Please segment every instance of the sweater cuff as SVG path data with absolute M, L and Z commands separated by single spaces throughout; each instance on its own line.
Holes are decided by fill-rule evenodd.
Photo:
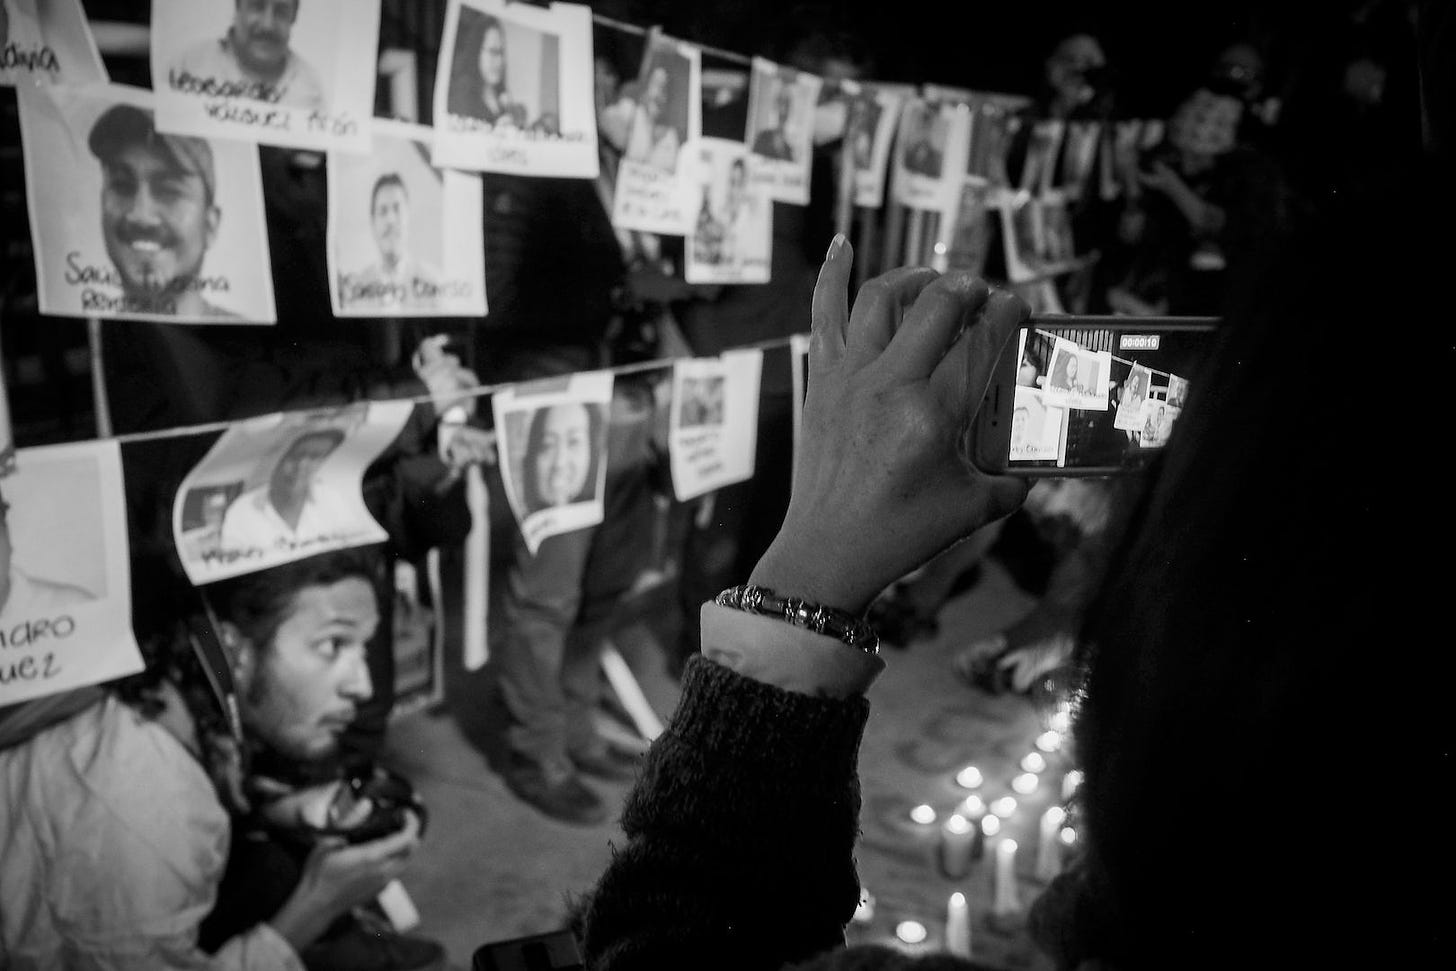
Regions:
M 744 677 L 804 695 L 842 699 L 864 694 L 886 665 L 880 657 L 849 646 L 832 637 L 816 633 L 773 618 L 759 616 L 709 602 L 701 608 L 702 655 Z

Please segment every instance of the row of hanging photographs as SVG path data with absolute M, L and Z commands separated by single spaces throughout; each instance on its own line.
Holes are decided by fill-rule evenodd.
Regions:
M 135 673 L 143 666 L 131 623 L 131 563 L 122 444 L 111 439 L 18 450 L 14 471 L 3 480 L 4 514 L 0 514 L 0 573 L 10 581 L 0 592 L 0 706 Z M 409 400 L 359 402 L 335 408 L 272 414 L 230 425 L 177 485 L 171 507 L 171 537 L 181 565 L 192 584 L 203 585 L 327 552 L 385 541 L 386 532 L 365 507 L 362 484 L 366 470 L 397 437 L 416 405 Z M 511 511 L 531 552 L 551 536 L 599 524 L 603 519 L 609 424 L 615 376 L 610 370 L 498 388 L 490 397 L 500 474 Z M 754 475 L 762 350 L 748 349 L 673 362 L 666 398 L 668 453 L 674 493 L 684 502 Z M 198 449 L 215 432 L 198 431 Z
M 232 0 L 153 0 L 151 30 L 152 91 L 110 84 L 78 0 L 0 0 L 6 13 L 0 83 L 17 85 L 40 310 L 53 315 L 191 323 L 274 323 L 276 315 L 256 144 L 280 145 L 328 152 L 327 260 L 333 313 L 341 317 L 420 316 L 479 317 L 487 313 L 480 171 L 576 178 L 600 177 L 599 137 L 617 147 L 621 159 L 611 183 L 612 221 L 620 229 L 686 236 L 685 276 L 690 283 L 766 283 L 770 276 L 773 202 L 807 205 L 813 143 L 843 139 L 854 168 L 854 203 L 880 207 L 890 171 L 893 201 L 914 209 L 952 211 L 973 194 L 978 215 L 1000 210 L 1011 282 L 1044 278 L 1076 264 L 1065 205 L 1084 192 L 1100 166 L 1100 193 L 1109 198 L 1135 177 L 1136 155 L 1161 139 L 1161 122 L 1034 123 L 1020 180 L 1014 187 L 1006 172 L 1006 149 L 1022 121 L 999 100 L 952 88 L 845 82 L 831 89 L 818 78 L 756 57 L 752 62 L 746 130 L 742 139 L 703 138 L 701 50 L 687 43 L 650 33 L 639 75 L 614 103 L 595 110 L 591 10 L 568 2 L 541 7 L 498 0 L 450 0 L 435 83 L 434 128 L 372 117 L 381 0 L 312 0 L 292 3 L 292 20 L 281 25 Z

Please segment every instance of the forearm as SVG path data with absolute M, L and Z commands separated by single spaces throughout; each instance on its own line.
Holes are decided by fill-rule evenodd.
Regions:
M 588 967 L 615 970 L 653 967 L 774 969 L 840 944 L 859 895 L 852 856 L 861 804 L 855 763 L 869 705 L 861 696 L 842 701 L 787 691 L 744 677 L 704 658 L 694 658 L 686 671 L 682 701 L 667 732 L 655 744 L 621 819 L 629 839 L 598 884 L 586 913 L 585 946 Z

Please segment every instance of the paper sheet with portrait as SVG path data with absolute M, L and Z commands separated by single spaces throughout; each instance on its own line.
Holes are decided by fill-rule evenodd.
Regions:
M 274 323 L 276 318 L 257 146 L 248 143 L 158 133 L 151 91 L 120 85 L 24 86 L 17 90 L 40 309 L 44 314 L 184 323 Z
M 625 143 L 615 181 L 611 222 L 616 228 L 672 235 L 686 235 L 692 231 L 697 213 L 697 154 L 692 148 L 701 136 L 701 50 L 655 33 L 649 36 L 639 77 L 625 91 L 612 112 L 625 112 Z
M 386 541 L 388 535 L 366 508 L 361 488 L 365 470 L 397 437 L 414 407 L 407 401 L 359 402 L 339 407 L 268 415 L 231 425 L 183 481 L 174 500 L 172 524 L 177 551 L 189 579 L 195 586 L 260 570 L 326 552 Z
M 1002 243 L 1008 278 L 1011 282 L 1020 283 L 1043 279 L 1072 271 L 1081 265 L 1076 255 L 1067 198 L 1060 190 L 1049 190 L 1036 194 L 1023 190 L 1000 192 L 998 199 Z
M 581 4 L 553 3 L 546 7 L 504 0 L 449 0 L 434 88 L 434 161 L 437 166 L 545 177 L 596 178 L 599 167 L 594 91 L 594 66 L 591 9 Z
M 232 0 L 152 0 L 150 63 L 160 131 L 326 151 L 367 152 L 374 106 L 381 0 L 272 0 L 265 4 Z
M 0 517 L 0 695 L 0 706 L 110 680 L 140 671 L 144 665 L 132 630 L 129 545 L 120 450 L 115 441 L 95 441 L 20 450 L 16 471 L 0 484 L 4 510 Z
M 855 165 L 855 206 L 880 209 L 884 199 L 886 177 L 895 133 L 906 91 L 894 85 L 862 85 L 846 136 L 846 144 Z
M 1151 396 L 1142 403 L 1142 423 L 1138 433 L 1138 443 L 1141 448 L 1160 448 L 1165 445 L 1181 412 L 1181 408 L 1171 405 L 1162 396 L 1156 397 Z
M 714 359 L 682 359 L 674 362 L 671 412 L 669 418 L 669 456 L 676 499 L 685 501 L 754 476 L 757 435 L 759 393 L 763 356 L 761 349 L 729 351 Z
M 1032 387 L 1016 386 L 1011 422 L 1009 461 L 1051 460 L 1064 461 L 1065 455 L 1069 409 L 1056 401 L 1044 391 Z
M 700 162 L 698 189 L 700 200 L 693 232 L 686 239 L 684 270 L 686 281 L 693 284 L 735 283 L 767 283 L 770 277 L 773 205 L 765 183 L 756 178 L 761 162 L 739 141 L 704 137 L 697 143 Z
M 971 119 L 970 109 L 963 104 L 935 103 L 908 97 L 901 108 L 894 154 L 893 196 L 896 202 L 914 209 L 942 211 L 953 207 L 958 201 L 968 156 Z
M 1120 430 L 1131 431 L 1139 431 L 1142 427 L 1142 409 L 1151 387 L 1152 374 L 1149 369 L 1140 364 L 1132 363 L 1128 377 L 1124 381 L 1121 389 L 1120 398 L 1114 419 L 1114 427 Z
M 1093 351 L 1080 347 L 1073 341 L 1058 336 L 1054 343 L 1044 388 L 1048 401 L 1073 409 L 1109 411 L 1109 390 L 1111 366 L 1111 354 L 1107 351 Z
M 343 317 L 485 316 L 487 309 L 484 268 L 482 180 L 477 174 L 437 168 L 431 162 L 429 128 L 402 122 L 378 120 L 374 127 L 372 151 L 368 154 L 330 153 L 328 161 L 328 253 L 331 301 L 335 315 Z
M 607 455 L 607 431 L 611 413 L 613 374 L 609 371 L 579 373 L 515 385 L 495 393 L 492 398 L 500 472 L 510 506 L 529 551 L 534 556 L 544 539 L 602 523 Z
M 0 0 L 0 87 L 34 84 L 88 84 L 109 82 L 109 78 L 83 10 L 80 0 Z
M 1189 382 L 1180 376 L 1170 374 L 1168 380 L 1167 400 L 1169 405 L 1180 408 L 1184 406 L 1189 388 Z
M 759 171 L 773 200 L 807 206 L 809 196 L 814 114 L 823 81 L 817 76 L 779 65 L 760 57 L 754 57 L 751 69 L 747 126 L 744 142 L 760 163 Z

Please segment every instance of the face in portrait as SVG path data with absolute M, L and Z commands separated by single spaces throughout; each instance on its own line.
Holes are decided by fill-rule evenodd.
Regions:
M 597 477 L 598 445 L 601 421 L 597 408 L 581 403 L 565 403 L 540 409 L 532 417 L 527 439 L 523 465 L 526 505 L 529 512 L 590 500 L 594 497 Z
M 215 173 L 211 146 L 202 139 L 156 133 L 151 112 L 121 103 L 103 113 L 91 129 L 87 145 L 102 165 L 101 226 L 106 249 L 119 275 L 126 297 L 136 306 L 155 313 L 229 315 L 205 302 L 196 283 L 206 254 L 216 238 L 222 215 L 215 201 Z
M 643 162 L 661 170 L 670 172 L 676 169 L 679 151 L 686 137 L 688 121 L 687 87 L 691 66 L 687 58 L 671 50 L 656 50 L 651 56 L 642 77 L 640 100 L 629 133 L 624 159 Z
M 296 525 L 301 510 L 310 499 L 314 479 L 325 462 L 344 440 L 344 432 L 337 429 L 326 429 L 307 433 L 294 441 L 280 458 L 275 466 L 269 481 L 269 499 L 275 510 L 287 520 Z
M 243 71 L 263 77 L 279 77 L 286 68 L 290 53 L 290 42 L 293 28 L 297 18 L 299 0 L 235 0 L 233 22 L 230 33 L 233 51 Z
M 1054 367 L 1054 371 L 1051 382 L 1051 387 L 1062 390 L 1075 390 L 1081 386 L 1077 378 L 1079 366 L 1079 361 L 1075 354 L 1063 352 L 1058 357 Z
M 374 589 L 364 574 L 336 577 L 323 570 L 319 581 L 292 588 L 280 585 L 280 579 L 299 575 L 299 571 L 287 567 L 246 578 L 249 584 L 248 607 L 246 620 L 241 610 L 233 620 L 224 615 L 219 625 L 223 642 L 237 657 L 240 714 L 249 734 L 284 756 L 308 762 L 335 753 L 341 735 L 356 718 L 358 706 L 374 694 L 366 660 L 367 645 L 380 623 Z
M 15 562 L 15 549 L 12 538 L 10 518 L 12 514 L 11 506 L 4 496 L 0 493 L 0 619 L 17 621 L 41 617 L 53 617 L 67 608 L 94 600 L 90 593 L 78 586 L 32 575 Z
M 1018 407 L 1013 410 L 1010 446 L 1013 453 L 1024 446 L 1026 435 L 1026 429 L 1030 416 L 1029 408 L 1023 407 Z
M 883 108 L 877 99 L 872 96 L 866 96 L 858 102 L 858 116 L 851 138 L 850 144 L 856 169 L 865 170 L 872 166 L 874 142 Z
M 401 177 L 394 173 L 386 173 L 377 180 L 372 191 L 370 223 L 382 267 L 387 273 L 394 274 L 406 260 L 410 230 L 410 202 L 407 190 Z
M 725 197 L 725 208 L 729 221 L 742 211 L 748 201 L 746 163 L 742 158 L 737 158 L 730 164 Z
M 515 103 L 509 92 L 506 33 L 500 19 L 462 5 L 457 30 L 447 109 L 452 113 L 497 125 L 521 126 L 525 121 L 521 107 Z
M 910 172 L 930 178 L 940 178 L 943 166 L 943 153 L 938 143 L 940 137 L 937 131 L 935 112 L 925 105 L 911 106 L 910 124 L 904 156 L 904 166 Z

